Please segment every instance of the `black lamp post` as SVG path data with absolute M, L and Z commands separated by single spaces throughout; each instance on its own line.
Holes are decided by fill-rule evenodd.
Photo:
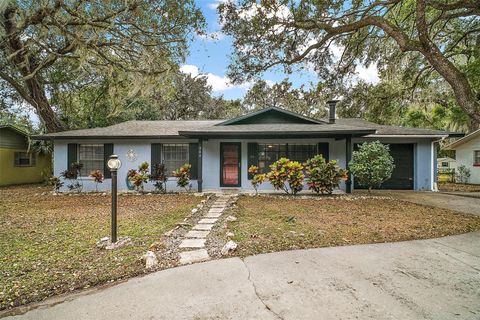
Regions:
M 119 160 L 117 155 L 111 155 L 108 160 L 107 165 L 111 172 L 112 184 L 112 191 L 111 189 L 112 197 L 112 204 L 111 225 L 111 242 L 116 244 L 117 240 L 117 172 L 121 165 L 121 161 Z

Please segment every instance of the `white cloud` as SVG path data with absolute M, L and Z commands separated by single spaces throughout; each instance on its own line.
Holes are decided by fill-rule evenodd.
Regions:
M 357 64 L 356 67 L 356 71 L 358 78 L 364 80 L 365 82 L 375 84 L 379 82 L 380 80 L 376 63 L 372 63 L 367 67 L 361 64 Z
M 240 84 L 233 84 L 229 78 L 225 76 L 221 76 L 211 73 L 204 73 L 206 74 L 200 72 L 198 67 L 194 65 L 183 65 L 180 67 L 180 71 L 186 74 L 190 74 L 194 77 L 201 74 L 207 77 L 207 83 L 212 87 L 212 91 L 215 92 L 224 91 L 234 89 L 246 89 L 252 86 L 252 82 L 248 82 Z
M 180 68 L 180 70 L 182 73 L 189 74 L 194 77 L 198 75 L 199 74 L 199 70 L 197 66 L 193 65 L 182 65 Z

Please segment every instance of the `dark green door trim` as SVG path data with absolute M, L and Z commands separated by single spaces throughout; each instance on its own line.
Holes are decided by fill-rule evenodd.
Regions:
M 241 187 L 241 142 L 220 142 L 220 187 Z M 223 181 L 223 177 L 224 151 L 224 147 L 227 145 L 232 145 L 237 146 L 238 154 L 238 184 L 225 184 Z

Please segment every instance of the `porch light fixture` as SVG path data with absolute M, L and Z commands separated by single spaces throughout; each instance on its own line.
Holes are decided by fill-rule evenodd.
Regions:
M 117 240 L 117 172 L 121 165 L 121 161 L 119 160 L 117 155 L 111 155 L 108 160 L 107 165 L 111 172 L 112 184 L 112 189 L 111 193 L 112 193 L 111 227 L 111 242 L 116 244 Z

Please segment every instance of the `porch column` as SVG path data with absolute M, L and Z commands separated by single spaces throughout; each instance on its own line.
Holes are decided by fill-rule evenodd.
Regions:
M 197 182 L 198 192 L 202 192 L 203 177 L 202 175 L 203 169 L 202 171 L 203 163 L 202 159 L 203 155 L 203 139 L 199 139 L 198 144 L 198 171 Z
M 351 135 L 346 137 L 346 168 L 348 171 L 348 178 L 346 182 L 346 193 L 352 193 L 352 177 L 349 166 L 349 162 L 351 161 L 352 154 L 352 150 Z

